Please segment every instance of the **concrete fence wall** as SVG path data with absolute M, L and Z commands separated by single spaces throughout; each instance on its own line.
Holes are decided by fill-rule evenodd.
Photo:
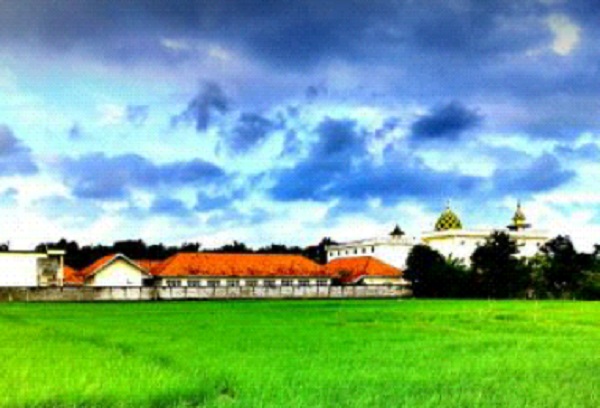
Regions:
M 114 301 L 200 300 L 223 299 L 301 299 L 354 298 L 394 298 L 410 296 L 410 291 L 406 289 L 387 286 L 338 286 L 286 287 L 261 287 L 256 287 L 133 287 L 61 287 L 23 288 L 0 288 L 0 302 L 8 302 L 12 301 L 31 302 L 45 301 L 54 302 Z

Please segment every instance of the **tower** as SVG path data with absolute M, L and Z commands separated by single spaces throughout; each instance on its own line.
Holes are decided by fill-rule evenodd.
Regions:
M 531 224 L 527 223 L 526 217 L 521 207 L 520 201 L 518 201 L 516 210 L 512 218 L 512 223 L 506 227 L 512 231 L 518 231 L 526 229 L 531 227 Z

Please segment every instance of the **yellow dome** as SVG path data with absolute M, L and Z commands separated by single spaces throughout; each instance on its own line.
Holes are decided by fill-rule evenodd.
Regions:
M 462 229 L 462 224 L 458 216 L 451 210 L 449 206 L 442 212 L 435 225 L 435 230 L 439 231 Z

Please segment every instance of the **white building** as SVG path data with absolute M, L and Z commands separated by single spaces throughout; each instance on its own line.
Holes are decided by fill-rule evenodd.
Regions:
M 0 287 L 27 287 L 50 286 L 63 286 L 64 268 L 63 257 L 65 252 L 61 250 L 47 250 L 43 252 L 31 251 L 4 251 L 0 252 Z
M 408 237 L 397 225 L 388 236 L 347 242 L 329 246 L 326 249 L 328 262 L 336 259 L 368 256 L 376 258 L 386 263 L 402 270 L 406 267 L 406 260 L 412 248 L 417 242 L 416 237 Z
M 151 274 L 137 262 L 130 259 L 122 254 L 113 254 L 101 258 L 89 266 L 79 272 L 82 282 L 85 286 L 108 287 L 137 287 L 144 286 L 145 280 L 152 278 Z
M 548 232 L 541 230 L 535 230 L 526 222 L 526 218 L 519 203 L 512 219 L 512 223 L 505 228 L 493 229 L 463 229 L 462 223 L 459 217 L 447 206 L 436 222 L 434 231 L 423 233 L 422 238 L 423 243 L 428 245 L 446 257 L 450 257 L 461 260 L 468 265 L 472 254 L 478 246 L 484 244 L 487 238 L 495 231 L 506 233 L 515 240 L 519 249 L 519 256 L 530 257 L 536 254 L 542 245 L 549 240 Z

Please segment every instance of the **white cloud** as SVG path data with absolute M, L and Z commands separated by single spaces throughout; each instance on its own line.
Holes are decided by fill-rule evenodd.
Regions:
M 114 104 L 106 104 L 98 106 L 98 110 L 100 116 L 99 121 L 100 126 L 108 126 L 119 125 L 124 123 L 126 119 L 126 107 Z
M 552 32 L 554 36 L 553 42 L 551 48 L 557 55 L 566 56 L 570 54 L 578 44 L 580 40 L 580 35 L 581 29 L 565 15 L 561 14 L 551 14 L 546 21 L 548 27 Z

